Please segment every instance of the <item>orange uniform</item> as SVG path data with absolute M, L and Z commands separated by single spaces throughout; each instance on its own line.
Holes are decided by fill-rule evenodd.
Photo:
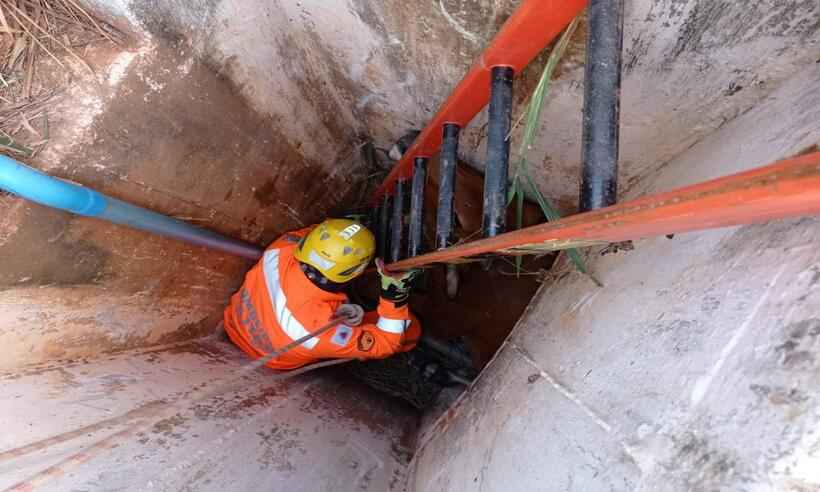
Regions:
M 342 304 L 349 303 L 345 293 L 327 292 L 314 285 L 301 269 L 293 254 L 298 241 L 313 228 L 287 233 L 272 243 L 265 252 L 264 256 L 247 274 L 240 290 L 232 296 L 230 304 L 224 312 L 224 324 L 227 334 L 234 343 L 253 358 L 259 358 L 327 324 Z M 407 305 L 398 305 L 381 298 L 376 312 L 366 312 L 361 326 L 353 327 L 341 324 L 270 361 L 267 366 L 279 370 L 294 369 L 321 359 L 354 357 L 361 358 L 385 358 L 395 353 L 412 349 L 417 343 L 421 330 L 418 320 L 412 316 Z

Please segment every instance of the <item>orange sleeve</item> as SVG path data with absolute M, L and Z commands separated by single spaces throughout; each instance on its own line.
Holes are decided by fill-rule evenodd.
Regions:
M 320 358 L 349 358 L 370 359 L 385 358 L 402 351 L 412 348 L 417 340 L 407 340 L 407 335 L 411 333 L 419 333 L 418 327 L 411 327 L 412 323 L 418 324 L 417 320 L 412 319 L 408 306 L 404 304 L 400 306 L 381 298 L 377 311 L 366 313 L 362 324 L 354 327 L 341 324 L 331 329 L 320 337 L 320 342 L 313 350 L 316 356 Z M 326 304 L 327 308 L 325 321 L 316 325 L 317 328 L 328 322 L 340 304 L 333 306 Z M 407 342 L 412 342 L 409 348 Z

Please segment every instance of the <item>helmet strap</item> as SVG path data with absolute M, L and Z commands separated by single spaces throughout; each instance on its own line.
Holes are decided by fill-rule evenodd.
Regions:
M 302 262 L 298 262 L 301 270 L 310 281 L 317 287 L 327 292 L 336 293 L 342 291 L 346 287 L 346 283 L 339 283 L 331 281 L 326 277 L 317 269 L 311 265 Z

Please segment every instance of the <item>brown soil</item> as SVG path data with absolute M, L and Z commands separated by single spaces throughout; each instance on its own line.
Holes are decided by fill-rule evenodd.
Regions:
M 416 292 L 411 302 L 414 312 L 422 319 L 424 327 L 428 332 L 443 338 L 465 337 L 477 369 L 486 365 L 509 333 L 539 286 L 536 275 L 527 274 L 516 277 L 512 258 L 497 259 L 491 271 L 486 271 L 477 263 L 459 265 L 460 282 L 459 294 L 455 300 L 448 299 L 445 293 L 445 267 L 438 267 L 430 270 L 426 281 L 427 287 L 423 292 Z M 482 219 L 483 176 L 460 161 L 457 168 L 455 200 L 455 234 L 458 241 L 463 242 L 479 239 Z M 428 180 L 425 189 L 425 227 L 427 244 L 432 244 L 435 229 L 439 176 L 439 158 L 430 159 L 428 167 Z M 537 205 L 525 201 L 523 213 L 523 226 L 529 226 L 543 221 L 543 215 Z M 525 259 L 522 271 L 533 272 L 550 268 L 554 255 L 542 260 Z M 509 208 L 506 221 L 512 226 L 515 222 L 513 207 Z
M 540 285 L 538 281 L 539 276 L 531 274 L 541 269 L 549 270 L 554 256 L 539 259 L 525 259 L 522 268 L 523 275 L 515 277 L 515 267 L 505 259 L 497 259 L 490 271 L 485 271 L 478 262 L 458 266 L 460 277 L 459 292 L 455 300 L 450 300 L 445 293 L 445 271 L 443 265 L 428 269 L 426 279 L 412 294 L 410 304 L 412 312 L 421 320 L 424 332 L 443 339 L 464 338 L 472 356 L 474 365 L 478 369 L 483 368 L 493 356 L 512 329 Z M 374 271 L 363 276 L 357 283 L 356 288 L 363 296 L 374 299 L 378 294 L 378 277 Z
M 426 292 L 416 292 L 411 301 L 412 310 L 421 318 L 424 329 L 429 333 L 442 338 L 464 337 L 472 355 L 475 368 L 481 368 L 487 364 L 514 326 L 539 286 L 536 276 L 530 275 L 515 276 L 513 266 L 502 260 L 497 260 L 493 268 L 487 273 L 478 262 L 459 266 L 460 281 L 458 297 L 451 301 L 445 294 L 445 272 L 443 266 L 429 270 Z M 534 271 L 539 268 L 549 268 L 551 259 L 529 260 L 524 263 L 525 271 Z

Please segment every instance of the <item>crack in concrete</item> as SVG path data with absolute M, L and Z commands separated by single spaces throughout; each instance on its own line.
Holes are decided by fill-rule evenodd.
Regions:
M 606 421 L 587 405 L 577 397 L 573 391 L 560 383 L 552 376 L 537 364 L 525 350 L 510 341 L 509 345 L 518 352 L 525 361 L 538 371 L 540 377 L 546 380 L 552 387 L 577 406 L 589 417 L 596 423 L 596 425 L 609 434 L 613 433 L 612 427 Z
M 602 417 L 579 398 L 573 391 L 556 380 L 553 376 L 548 373 L 522 348 L 511 342 L 507 343 L 521 355 L 522 359 L 538 371 L 538 375 L 544 379 L 556 390 L 567 399 L 574 404 L 600 428 L 610 435 L 616 438 L 617 444 L 640 472 L 643 473 L 643 470 L 639 464 L 636 451 L 633 447 L 627 444 L 616 436 L 611 425 L 605 421 Z
M 783 264 L 772 278 L 767 287 L 747 317 L 733 335 L 721 351 L 718 359 L 710 369 L 708 373 L 700 377 L 695 383 L 691 395 L 691 402 L 693 408 L 701 403 L 718 373 L 720 372 L 729 356 L 734 350 L 743 336 L 744 336 L 763 305 L 768 299 L 779 278 L 787 266 Z

